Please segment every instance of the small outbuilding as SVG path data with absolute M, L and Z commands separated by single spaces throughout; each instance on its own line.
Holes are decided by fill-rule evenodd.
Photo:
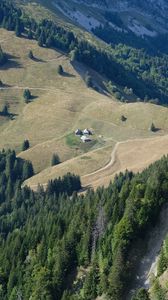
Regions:
M 85 135 L 84 134 L 81 138 L 81 139 L 83 143 L 90 142 L 91 140 L 91 138 Z
M 84 135 L 92 135 L 92 132 L 88 129 L 84 129 L 83 132 Z
M 75 131 L 75 135 L 82 136 L 80 135 L 84 135 L 83 134 L 82 130 L 78 129 Z

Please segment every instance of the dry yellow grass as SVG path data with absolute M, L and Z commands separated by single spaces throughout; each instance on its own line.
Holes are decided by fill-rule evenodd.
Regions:
M 115 145 L 112 150 L 111 146 L 88 153 L 87 154 L 68 161 L 58 166 L 49 168 L 45 170 L 37 175 L 27 180 L 25 183 L 31 187 L 36 189 L 38 183 L 46 185 L 47 181 L 57 177 L 62 176 L 68 172 L 72 172 L 80 175 L 81 177 L 83 187 L 91 187 L 96 188 L 103 185 L 106 187 L 116 174 L 120 172 L 123 172 L 127 169 L 134 172 L 138 172 L 141 171 L 155 161 L 159 159 L 164 155 L 168 155 L 168 136 L 160 136 L 162 137 L 148 138 L 149 139 L 129 140 L 124 142 L 120 142 Z M 108 159 L 104 160 L 106 156 Z
M 89 186 L 91 182 L 92 187 L 96 188 L 101 185 L 107 186 L 112 179 L 116 174 L 120 172 L 124 172 L 126 169 L 135 172 L 141 171 L 155 161 L 159 159 L 164 155 L 168 155 L 168 135 L 165 136 L 138 140 L 121 142 L 117 144 L 111 156 L 111 163 L 96 172 L 87 175 L 82 177 L 82 182 L 83 186 Z
M 61 162 L 63 162 L 70 159 L 78 154 L 78 150 L 77 152 L 75 148 L 70 148 L 66 143 L 64 138 L 60 139 L 56 139 L 50 140 L 46 142 L 40 143 L 26 151 L 20 153 L 18 157 L 32 161 L 35 171 L 36 172 L 43 170 L 51 165 L 51 161 L 53 154 L 53 153 L 57 153 L 59 155 Z
M 36 42 L 23 39 L 16 38 L 13 33 L 1 29 L 1 45 L 6 52 L 10 47 L 10 52 L 15 58 L 6 65 L 0 71 L 0 77 L 2 81 L 11 86 L 0 92 L 2 103 L 16 97 L 16 101 L 11 100 L 11 111 L 19 114 L 14 121 L 10 121 L 5 127 L 5 131 L 2 130 L 0 136 L 0 147 L 12 147 L 19 146 L 25 138 L 29 139 L 32 146 L 54 139 L 62 137 L 75 129 L 75 123 L 83 109 L 90 103 L 94 101 L 100 101 L 104 97 L 93 91 L 86 88 L 84 83 L 80 76 L 71 65 L 67 57 L 53 50 L 38 47 Z M 23 100 L 23 92 L 26 87 L 30 89 L 33 95 L 39 97 L 31 103 L 26 105 Z M 57 68 L 58 64 L 62 64 L 67 74 L 62 77 L 57 74 Z M 29 48 L 33 50 L 34 55 L 39 61 L 31 61 L 28 57 L 28 52 Z M 16 102 L 15 110 L 13 107 Z
M 31 186 L 32 189 L 36 189 L 39 183 L 42 184 L 46 185 L 48 181 L 57 177 L 65 175 L 68 172 L 78 174 L 81 176 L 97 170 L 102 167 L 108 163 L 112 147 L 113 146 L 108 146 L 101 149 L 98 149 L 69 160 L 58 165 L 53 167 L 48 168 L 31 178 L 27 180 L 24 184 L 30 186 Z
M 149 104 L 142 103 L 122 104 L 116 101 L 107 95 L 99 93 L 93 90 L 86 88 L 82 78 L 86 71 L 86 68 L 80 64 L 71 65 L 68 58 L 64 55 L 51 49 L 40 48 L 35 41 L 31 41 L 15 37 L 13 33 L 0 29 L 0 43 L 5 51 L 12 55 L 11 61 L 0 70 L 0 79 L 10 87 L 0 91 L 0 108 L 5 102 L 9 102 L 11 112 L 16 114 L 15 119 L 8 121 L 3 118 L 0 119 L 0 148 L 6 147 L 15 148 L 18 153 L 24 139 L 29 139 L 31 146 L 30 150 L 19 153 L 20 157 L 31 160 L 33 162 L 36 172 L 46 170 L 38 175 L 40 179 L 40 183 L 46 183 L 48 179 L 63 174 L 68 171 L 75 172 L 82 176 L 86 175 L 105 165 L 110 159 L 110 153 L 114 147 L 114 142 L 125 141 L 129 139 L 146 138 L 156 136 L 155 145 L 152 152 L 152 160 L 151 157 L 151 142 L 146 139 L 140 144 L 145 146 L 143 152 L 138 154 L 139 141 L 120 144 L 117 150 L 117 156 L 122 158 L 111 167 L 108 174 L 104 171 L 87 177 L 82 177 L 83 184 L 87 185 L 93 182 L 93 187 L 105 183 L 107 184 L 114 173 L 125 168 L 130 168 L 136 171 L 141 169 L 155 159 L 166 153 L 166 149 L 159 149 L 157 143 L 163 143 L 166 139 L 157 140 L 157 137 L 168 134 L 168 127 L 167 108 Z M 95 134 L 94 138 L 97 139 L 101 136 L 102 143 L 97 143 L 95 147 L 100 147 L 103 149 L 99 152 L 92 152 L 93 148 L 90 149 L 89 159 L 73 158 L 82 154 L 81 149 L 77 150 L 66 143 L 66 136 L 71 133 L 77 128 L 84 128 L 86 127 L 93 128 Z M 51 158 L 53 153 L 58 153 L 61 159 L 64 163 L 56 167 L 58 173 L 52 172 L 50 166 Z M 25 104 L 23 98 L 23 90 L 28 87 L 36 98 L 29 104 Z M 56 71 L 58 64 L 62 64 L 67 76 L 59 76 Z M 148 129 L 152 122 L 161 130 L 153 134 Z M 29 60 L 28 56 L 28 52 L 31 49 L 38 61 Z M 93 72 L 93 75 L 98 85 L 101 85 L 102 77 Z M 126 122 L 121 122 L 121 115 L 128 117 Z M 32 184 L 36 184 L 36 176 L 30 180 Z M 132 160 L 127 156 L 130 150 Z

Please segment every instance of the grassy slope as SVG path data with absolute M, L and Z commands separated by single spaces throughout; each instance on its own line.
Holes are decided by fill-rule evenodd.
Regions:
M 110 159 L 110 155 L 116 142 L 130 139 L 151 137 L 155 135 L 166 135 L 168 130 L 167 108 L 144 103 L 124 104 L 119 103 L 109 96 L 86 88 L 82 78 L 86 72 L 86 68 L 79 64 L 71 65 L 68 58 L 64 55 L 53 50 L 38 47 L 36 42 L 18 38 L 16 38 L 13 33 L 0 29 L 0 43 L 3 49 L 11 55 L 11 61 L 0 70 L 0 79 L 10 87 L 0 92 L 1 107 L 5 101 L 10 102 L 10 111 L 16 114 L 15 120 L 8 120 L 1 117 L 0 122 L 1 129 L 0 134 L 0 147 L 15 147 L 19 153 L 23 139 L 29 138 L 32 147 L 27 151 L 20 153 L 21 157 L 32 160 L 37 173 L 48 168 L 44 173 L 41 173 L 40 182 L 46 182 L 50 175 L 46 176 L 47 172 L 54 177 L 68 171 L 73 171 L 78 173 L 83 176 L 96 170 L 103 167 Z M 88 127 L 92 128 L 95 133 L 93 137 L 95 143 L 85 146 L 78 141 L 76 145 L 69 141 L 69 136 L 73 137 L 73 132 L 77 127 L 82 128 Z M 66 163 L 54 168 L 54 172 L 49 168 L 52 155 L 54 152 L 58 153 L 62 161 L 70 160 Z M 27 86 L 35 97 L 32 103 L 26 105 L 23 100 L 23 91 Z M 63 77 L 58 75 L 56 71 L 58 64 L 62 64 L 67 74 Z M 154 134 L 148 131 L 148 128 L 153 121 L 157 127 L 162 129 Z M 27 55 L 29 49 L 32 49 L 37 61 L 30 60 Z M 90 150 L 89 157 L 74 159 L 73 158 L 81 155 Z M 93 73 L 98 86 L 103 79 L 95 73 Z M 120 119 L 123 113 L 127 118 L 127 122 L 122 122 Z M 158 155 L 167 154 L 167 148 L 164 148 Z M 32 185 L 38 181 L 36 177 L 31 179 Z M 93 150 L 103 148 L 102 152 L 93 152 Z M 150 155 L 151 151 L 148 145 L 145 147 Z M 104 183 L 102 179 L 99 183 Z M 128 163 L 124 164 L 129 167 Z

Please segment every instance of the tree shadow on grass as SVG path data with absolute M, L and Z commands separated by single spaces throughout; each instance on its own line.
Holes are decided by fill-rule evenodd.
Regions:
M 23 68 L 22 64 L 17 61 L 12 60 L 8 60 L 0 69 L 2 70 L 6 70 L 16 68 Z
M 70 73 L 64 71 L 62 74 L 63 77 L 75 78 L 76 76 L 74 74 L 70 74 Z
M 37 62 L 45 63 L 46 61 L 42 59 L 35 57 L 31 58 L 32 61 Z
M 10 60 L 19 59 L 20 57 L 15 55 L 9 54 L 11 53 L 6 53 L 6 56 L 8 60 Z
M 4 64 L 0 67 L 1 70 L 7 70 L 13 68 L 23 68 L 22 64 L 17 60 L 21 57 L 19 57 L 8 53 L 6 53 L 6 57 L 7 59 Z
M 18 114 L 14 113 L 9 113 L 11 112 L 7 113 L 0 112 L 0 116 L 5 117 L 9 119 L 14 120 L 17 115 L 18 117 Z
M 95 71 L 91 69 L 90 69 L 83 64 L 75 61 L 76 62 L 71 62 L 71 64 L 74 69 L 80 76 L 85 83 L 85 77 L 87 72 L 89 71 L 89 75 L 91 76 L 93 85 L 91 88 L 100 94 L 108 96 L 108 92 L 107 89 L 102 80 L 101 75 L 100 75 Z
M 157 132 L 161 130 L 161 128 L 155 128 L 155 130 L 154 128 L 152 132 L 156 133 Z
M 3 83 L 1 84 L 0 85 L 0 89 L 2 89 L 3 91 L 3 89 L 12 87 L 12 85 L 4 83 Z
M 26 104 L 28 104 L 32 102 L 40 96 L 35 95 L 31 95 L 31 98 L 27 100 L 25 100 Z
M 30 103 L 31 102 L 39 97 L 36 95 L 32 95 L 30 99 Z

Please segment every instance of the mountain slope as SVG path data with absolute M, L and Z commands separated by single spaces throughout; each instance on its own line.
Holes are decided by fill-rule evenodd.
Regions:
M 165 0 L 159 1 L 161 2 L 151 0 L 147 2 L 142 0 L 140 1 L 132 0 L 134 1 L 91 1 L 87 0 L 77 1 L 60 1 L 55 0 L 51 3 L 54 5 L 64 14 L 72 20 L 77 22 L 87 29 L 90 30 L 109 21 L 112 27 L 113 27 L 117 30 L 121 29 L 130 30 L 137 35 L 143 36 L 154 36 L 160 33 L 166 33 L 168 29 L 167 24 L 167 19 L 168 5 Z M 116 21 L 115 14 L 120 18 L 122 22 L 117 24 Z M 110 11 L 114 13 L 110 20 L 106 17 L 110 15 Z M 109 14 L 103 14 L 107 10 Z
M 168 188 L 168 157 L 164 156 L 160 161 L 154 162 L 168 151 L 168 107 L 155 105 L 168 103 L 168 86 L 167 75 L 168 57 L 156 51 L 150 52 L 149 48 L 141 49 L 148 41 L 143 38 L 138 38 L 140 49 L 129 45 L 108 45 L 89 33 L 71 23 L 66 13 L 47 1 L 39 1 L 48 5 L 48 9 L 29 1 L 15 1 L 24 10 L 16 9 L 10 2 L 1 0 L 0 5 L 0 23 L 5 29 L 0 28 L 0 101 L 0 148 L 15 148 L 17 156 L 14 151 L 4 150 L 0 151 L 0 299 L 7 300 L 23 299 L 28 300 L 88 300 L 103 299 L 124 300 L 129 291 L 134 275 L 141 276 L 141 272 L 135 272 L 135 268 L 145 255 L 148 236 L 147 232 L 152 231 L 157 224 L 158 217 L 167 202 Z M 102 0 L 99 7 L 69 0 L 68 7 L 77 6 L 81 10 L 80 15 L 92 10 L 93 17 L 87 17 L 91 23 L 104 22 L 104 18 L 113 18 L 120 27 L 122 19 L 112 11 L 108 15 Z M 152 250 L 153 255 L 145 256 L 149 263 L 148 267 L 144 271 L 149 270 L 150 258 L 154 259 L 166 232 L 161 228 L 162 234 Z M 92 133 L 89 137 L 90 141 L 84 144 L 74 131 L 80 132 L 86 128 Z M 133 300 L 150 300 L 150 294 L 145 290 L 140 290 Z M 61 163 L 51 168 L 52 154 L 59 156 Z M 30 148 L 26 150 L 22 145 L 25 140 L 30 142 Z M 167 265 L 167 261 L 160 265 L 161 275 Z M 88 191 L 83 195 L 78 194 L 83 186 Z M 81 175 L 82 187 L 79 176 L 71 175 L 69 171 Z M 131 172 L 145 170 L 135 175 Z M 100 187 L 95 191 L 88 187 Z M 122 14 L 128 15 L 121 6 Z M 29 184 L 36 192 L 24 185 Z M 29 162 L 22 159 L 32 160 L 34 166 Z M 123 21 L 126 30 L 127 23 Z M 27 93 L 32 97 L 26 98 Z M 127 38 L 131 36 L 129 30 Z M 84 24 L 87 19 L 83 17 Z M 117 29 L 110 25 L 118 33 Z
M 136 97 L 131 89 L 116 86 L 105 77 L 99 74 L 90 68 L 92 61 L 88 55 L 96 53 L 101 56 L 103 51 L 110 51 L 104 43 L 96 44 L 97 40 L 93 38 L 96 47 L 88 51 L 79 51 L 87 53 L 82 63 L 76 60 L 72 62 L 65 50 L 69 47 L 66 43 L 58 44 L 60 37 L 56 41 L 59 48 L 64 47 L 64 52 L 47 48 L 45 44 L 41 47 L 33 40 L 25 39 L 27 31 L 20 37 L 14 37 L 13 33 L 1 29 L 1 42 L 4 52 L 9 52 L 11 59 L 0 69 L 1 79 L 4 84 L 1 88 L 1 96 L 4 103 L 9 101 L 11 113 L 15 114 L 14 120 L 1 118 L 2 123 L 1 138 L 1 148 L 15 147 L 19 153 L 23 140 L 28 139 L 32 148 L 20 153 L 20 157 L 32 160 L 36 173 L 46 169 L 49 177 L 52 154 L 56 152 L 60 157 L 61 161 L 66 163 L 59 166 L 60 174 L 65 174 L 71 167 L 86 179 L 88 175 L 104 167 L 108 162 L 115 143 L 155 136 L 166 135 L 168 130 L 167 108 L 145 103 L 135 103 Z M 74 131 L 78 128 L 84 129 L 90 127 L 94 133 L 92 142 L 85 145 L 75 136 Z M 27 104 L 23 100 L 23 91 L 28 88 L 35 99 Z M 89 71 L 94 85 L 94 89 L 88 88 L 84 82 L 87 71 Z M 64 69 L 64 76 L 60 76 L 57 72 L 57 68 L 60 63 Z M 155 133 L 148 130 L 153 122 L 156 127 Z M 106 182 L 107 185 L 114 172 L 112 168 Z M 115 71 L 120 75 L 120 64 L 115 65 Z M 35 59 L 29 59 L 29 50 L 33 51 Z M 123 163 L 124 168 L 129 167 L 127 156 Z M 45 22 L 43 21 L 36 30 L 41 32 Z M 167 153 L 167 148 L 163 147 L 164 152 L 160 151 L 158 156 Z M 97 184 L 90 183 L 95 186 L 104 182 L 94 178 Z M 42 172 L 42 179 L 38 183 L 47 183 Z M 126 103 L 115 101 L 121 92 L 120 99 Z M 80 46 L 91 47 L 86 44 L 79 41 Z M 147 151 L 147 158 L 150 153 L 149 147 L 144 146 Z M 63 37 L 68 36 L 67 32 L 63 30 Z M 130 78 L 129 72 L 125 70 L 125 74 Z M 144 162 L 145 167 L 152 161 Z M 62 32 L 62 27 L 54 29 Z M 97 69 L 97 56 L 94 65 Z M 108 75 L 106 64 L 103 65 Z M 137 170 L 140 166 L 135 162 Z M 117 57 L 120 52 L 114 52 Z M 126 61 L 123 56 L 123 66 Z M 39 8 L 42 15 L 44 10 Z M 127 104 L 130 100 L 134 103 Z M 40 34 L 37 41 L 40 42 Z M 82 154 L 89 152 L 87 156 Z M 53 178 L 57 174 L 53 172 Z M 93 48 L 92 39 L 90 42 Z M 122 48 L 117 50 L 122 52 Z M 125 116 L 124 121 L 121 116 Z M 33 183 L 37 185 L 38 181 Z M 14 103 L 11 99 L 15 99 Z

